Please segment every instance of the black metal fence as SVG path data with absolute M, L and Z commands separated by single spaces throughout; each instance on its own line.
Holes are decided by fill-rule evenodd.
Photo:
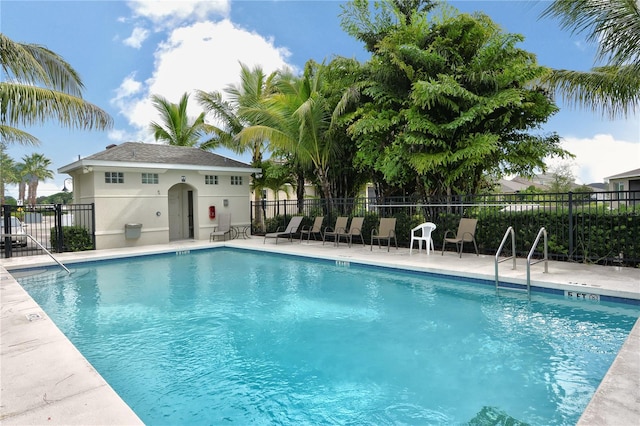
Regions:
M 12 205 L 3 205 L 2 210 L 0 238 L 0 253 L 2 258 L 9 258 L 15 256 L 27 256 L 45 254 L 44 249 L 53 252 L 88 250 L 95 249 L 95 211 L 94 204 L 57 204 L 53 205 L 18 206 Z
M 485 254 L 495 254 L 507 228 L 512 225 L 516 233 L 516 251 L 519 256 L 527 255 L 541 227 L 545 227 L 548 235 L 549 258 L 556 260 L 576 261 L 633 266 L 640 265 L 640 191 L 615 191 L 607 192 L 531 193 L 472 195 L 423 199 L 419 200 L 409 197 L 380 199 L 372 198 L 339 199 L 333 201 L 331 206 L 325 199 L 285 200 L 263 202 L 259 205 L 252 203 L 252 228 L 254 233 L 274 230 L 279 226 L 285 226 L 292 215 L 304 215 L 307 226 L 317 216 L 324 216 L 324 226 L 332 226 L 338 216 L 365 216 L 365 225 L 363 231 L 366 239 L 381 217 L 397 217 L 398 242 L 409 246 L 410 232 L 414 226 L 427 221 L 435 223 L 437 227 L 433 234 L 436 244 L 441 244 L 446 230 L 456 230 L 460 217 L 478 218 L 476 237 L 479 249 Z M 254 218 L 257 211 L 261 214 Z

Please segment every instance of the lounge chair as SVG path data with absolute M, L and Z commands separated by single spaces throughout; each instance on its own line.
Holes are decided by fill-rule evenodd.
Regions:
M 348 217 L 344 216 L 341 216 L 336 219 L 335 227 L 325 227 L 323 235 L 323 246 L 327 237 L 332 237 L 334 242 L 337 243 L 338 239 L 338 235 L 346 233 L 347 225 L 348 221 Z
M 289 222 L 286 228 L 281 230 L 280 226 L 275 232 L 265 234 L 263 244 L 265 243 L 267 238 L 275 238 L 277 245 L 278 238 L 282 238 L 287 237 L 292 242 L 293 235 L 298 233 L 298 229 L 304 216 L 293 216 Z
M 453 235 L 453 231 L 451 230 L 446 231 L 443 241 L 442 256 L 444 253 L 446 243 L 455 243 L 460 257 L 461 257 L 463 249 L 463 244 L 466 242 L 473 242 L 476 254 L 479 255 L 475 238 L 475 234 L 477 223 L 477 219 L 461 218 L 455 237 L 446 237 L 450 234 Z
M 351 221 L 348 232 L 340 233 L 337 235 L 336 246 L 338 246 L 341 238 L 345 238 L 348 242 L 348 246 L 351 247 L 352 243 L 354 237 L 359 237 L 364 248 L 364 243 L 361 232 L 364 220 L 364 217 L 354 217 Z
M 316 241 L 316 235 L 319 234 L 322 236 L 322 224 L 325 216 L 317 216 L 314 221 L 312 226 L 308 227 L 303 226 L 300 232 L 300 241 L 302 242 L 303 237 L 306 233 L 308 243 L 310 240 L 310 236 L 313 235 Z
M 436 225 L 431 222 L 427 222 L 421 224 L 417 226 L 411 230 L 410 255 L 412 254 L 413 244 L 414 246 L 414 241 L 418 241 L 418 245 L 419 253 L 421 250 L 423 240 L 426 246 L 426 252 L 429 256 L 430 250 L 435 250 L 433 240 L 431 236 L 432 231 L 436 229 Z
M 218 223 L 215 229 L 210 234 L 210 242 L 214 240 L 217 237 L 223 237 L 225 242 L 228 233 L 231 240 L 231 215 L 228 213 L 220 213 L 218 216 Z
M 382 240 L 387 240 L 388 252 L 390 248 L 390 242 L 393 238 L 395 242 L 396 249 L 398 248 L 395 230 L 396 222 L 396 218 L 382 218 L 380 220 L 379 229 L 373 229 L 371 233 L 371 252 L 373 247 L 374 241 L 377 240 L 380 248 L 381 247 L 380 242 Z

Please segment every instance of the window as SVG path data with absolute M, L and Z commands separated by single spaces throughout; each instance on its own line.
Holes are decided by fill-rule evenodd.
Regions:
M 218 183 L 218 176 L 216 175 L 205 175 L 205 184 L 210 185 L 217 185 Z
M 141 176 L 141 183 L 144 184 L 158 184 L 159 182 L 159 178 L 157 173 L 142 173 Z
M 124 176 L 123 172 L 105 172 L 105 183 L 110 184 L 124 183 Z
M 614 184 L 614 191 L 616 191 L 617 192 L 616 197 L 617 200 L 621 200 L 625 198 L 625 194 L 624 193 L 625 189 L 624 182 L 617 182 L 615 183 Z
M 242 180 L 242 176 L 231 176 L 231 185 L 241 185 L 243 184 Z

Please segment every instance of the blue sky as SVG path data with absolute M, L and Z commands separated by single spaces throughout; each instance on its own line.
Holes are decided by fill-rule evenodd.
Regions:
M 85 85 L 84 97 L 112 115 L 116 123 L 112 130 L 103 132 L 62 129 L 53 122 L 40 127 L 25 129 L 43 141 L 38 147 L 11 146 L 8 153 L 16 160 L 35 152 L 42 153 L 52 160 L 53 171 L 82 157 L 101 151 L 109 144 L 130 141 L 154 142 L 147 125 L 158 117 L 149 101 L 150 94 L 159 94 L 176 103 L 183 92 L 221 90 L 227 85 L 236 83 L 239 73 L 239 61 L 251 66 L 260 65 L 269 72 L 285 66 L 300 70 L 308 59 L 320 61 L 339 55 L 366 61 L 368 57 L 361 44 L 341 30 L 339 17 L 342 2 L 330 0 L 318 1 L 261 0 L 257 1 L 119 1 L 62 1 L 0 0 L 0 31 L 13 40 L 44 45 L 66 59 L 79 73 Z M 546 124 L 544 131 L 556 131 L 563 138 L 563 146 L 578 156 L 570 164 L 580 183 L 602 182 L 605 177 L 640 167 L 640 115 L 612 121 L 592 112 L 564 107 L 562 100 L 557 99 L 561 111 Z M 595 47 L 586 43 L 584 35 L 575 35 L 560 30 L 557 21 L 539 18 L 549 1 L 467 1 L 448 2 L 463 12 L 483 11 L 508 32 L 523 34 L 526 40 L 520 46 L 536 55 L 540 64 L 555 68 L 586 70 L 594 65 Z M 59 191 L 68 176 L 56 174 L 56 179 L 39 184 L 39 195 L 49 195 Z M 219 150 L 220 154 L 246 161 L 250 158 Z M 196 101 L 191 100 L 192 115 L 199 113 Z M 11 188 L 7 194 L 16 196 Z

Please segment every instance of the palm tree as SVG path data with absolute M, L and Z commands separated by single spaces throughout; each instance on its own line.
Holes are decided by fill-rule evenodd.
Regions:
M 221 144 L 241 154 L 248 151 L 252 153 L 252 164 L 259 165 L 262 161 L 266 141 L 262 137 L 251 140 L 240 140 L 235 137 L 245 128 L 253 124 L 250 118 L 243 114 L 243 109 L 254 108 L 264 104 L 265 100 L 275 93 L 275 83 L 279 74 L 275 71 L 267 76 L 259 65 L 251 69 L 246 65 L 240 62 L 240 84 L 227 86 L 224 91 L 228 100 L 224 100 L 223 94 L 217 91 L 213 92 L 196 91 L 196 99 L 204 108 L 206 112 L 210 113 L 221 122 L 221 127 L 209 126 L 208 130 L 212 131 Z
M 239 135 L 240 140 L 251 140 L 257 138 L 267 138 L 275 148 L 293 153 L 301 164 L 308 164 L 312 165 L 330 207 L 332 198 L 328 172 L 336 147 L 332 133 L 334 121 L 343 105 L 333 106 L 323 91 L 327 82 L 325 76 L 325 65 L 309 61 L 302 76 L 297 78 L 282 79 L 278 85 L 279 92 L 268 99 L 266 108 L 245 109 L 248 116 L 254 116 L 254 122 L 261 123 L 244 129 Z
M 4 144 L 0 144 L 0 205 L 5 205 L 5 189 L 7 184 L 16 183 L 17 179 L 16 174 L 16 166 L 15 162 L 12 158 L 8 156 L 6 152 L 6 148 Z
M 0 82 L 0 138 L 5 142 L 12 142 L 26 144 L 39 144 L 39 139 L 17 127 L 44 123 L 47 119 L 55 119 L 65 127 L 95 130 L 103 130 L 112 127 L 112 119 L 105 111 L 81 98 L 81 94 L 84 87 L 78 74 L 71 66 L 58 55 L 45 47 L 34 44 L 17 43 L 0 33 L 0 62 L 6 81 Z
M 35 205 L 37 197 L 37 188 L 40 181 L 44 181 L 47 179 L 52 179 L 55 173 L 47 168 L 51 165 L 51 160 L 47 158 L 42 154 L 35 153 L 28 156 L 24 156 L 22 159 L 24 163 L 24 175 L 28 177 L 27 186 L 28 184 L 28 204 Z
M 606 65 L 595 67 L 587 72 L 564 70 L 553 70 L 546 81 L 550 89 L 560 91 L 569 104 L 581 106 L 597 111 L 601 111 L 612 118 L 634 114 L 640 102 L 640 6 L 636 0 L 556 0 L 544 10 L 542 16 L 558 18 L 562 28 L 570 30 L 574 33 L 587 32 L 587 40 L 598 44 L 597 59 L 605 61 Z
M 152 104 L 159 111 L 161 118 L 161 122 L 152 122 L 150 128 L 154 135 L 156 141 L 161 141 L 173 146 L 198 146 L 201 138 L 204 132 L 205 124 L 205 112 L 201 113 L 192 121 L 187 114 L 187 107 L 189 95 L 184 92 L 178 104 L 171 103 L 165 98 L 159 95 L 152 95 Z
M 212 92 L 196 91 L 196 98 L 206 111 L 211 114 L 219 122 L 219 126 L 207 125 L 207 131 L 214 135 L 210 143 L 203 145 L 203 149 L 209 149 L 220 144 L 240 154 L 250 151 L 252 155 L 251 163 L 255 167 L 261 167 L 263 155 L 267 147 L 267 139 L 260 137 L 241 139 L 237 137 L 243 129 L 257 123 L 247 116 L 246 111 L 262 108 L 267 100 L 275 91 L 275 83 L 279 75 L 276 71 L 267 76 L 259 65 L 251 69 L 246 65 L 240 62 L 240 84 L 227 86 L 224 91 L 228 100 L 224 99 L 223 93 L 216 91 Z M 261 191 L 254 189 L 255 213 L 255 218 L 261 218 L 260 209 Z

